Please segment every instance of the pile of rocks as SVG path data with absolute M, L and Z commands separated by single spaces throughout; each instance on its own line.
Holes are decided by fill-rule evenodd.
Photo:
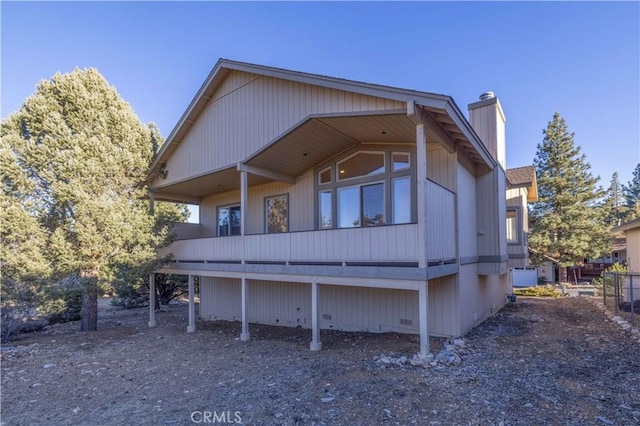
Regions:
M 464 340 L 458 338 L 445 341 L 443 348 L 435 356 L 431 353 L 424 354 L 420 353 L 415 354 L 410 358 L 404 355 L 382 355 L 374 357 L 374 362 L 382 368 L 393 367 L 400 367 L 409 366 L 426 368 L 439 366 L 459 366 L 462 362 L 462 355 L 466 354 L 467 349 Z
M 627 332 L 631 334 L 631 337 L 640 343 L 640 329 L 634 327 L 627 321 L 623 318 L 616 315 L 608 309 L 606 305 L 599 301 L 595 299 L 591 299 L 595 304 L 603 313 L 608 319 L 617 324 L 622 329 Z M 640 322 L 640 316 L 636 317 L 636 322 Z

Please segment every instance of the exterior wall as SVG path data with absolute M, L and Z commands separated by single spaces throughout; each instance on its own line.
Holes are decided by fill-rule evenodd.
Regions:
M 478 238 L 477 215 L 476 210 L 476 182 L 474 174 L 461 164 L 458 164 L 457 171 L 457 181 L 458 185 L 457 202 L 458 228 L 458 234 L 459 256 L 463 259 L 478 256 L 478 246 L 477 242 Z
M 626 231 L 627 250 L 627 254 L 628 270 L 636 273 L 640 273 L 640 228 L 634 228 Z
M 500 275 L 506 273 L 507 269 L 506 214 L 506 179 L 504 171 L 501 167 L 497 167 L 493 170 L 477 177 L 476 186 L 476 194 L 477 206 L 476 210 L 478 231 L 478 253 L 481 258 L 479 273 L 483 274 Z
M 456 171 L 457 161 L 455 153 L 451 154 L 439 145 L 430 143 L 429 142 L 427 152 L 427 178 L 448 189 L 453 192 L 457 192 L 456 177 Z
M 503 307 L 506 302 L 505 294 L 512 294 L 509 274 L 478 276 L 478 264 L 460 266 L 459 278 L 460 288 L 459 292 L 460 320 L 460 335 L 464 334 Z
M 507 243 L 507 250 L 510 257 L 508 263 L 509 268 L 524 268 L 529 266 L 528 257 L 529 257 L 527 239 L 528 241 L 528 232 L 529 228 L 528 223 L 527 192 L 527 188 L 513 188 L 506 191 L 506 199 L 507 208 L 511 207 L 516 209 L 518 217 L 519 235 L 519 239 L 518 243 Z
M 347 331 L 419 333 L 417 292 L 413 291 L 327 285 L 319 285 L 319 312 L 321 328 Z M 311 328 L 311 287 L 309 283 L 289 283 L 248 280 L 248 318 L 250 322 L 293 327 Z M 235 279 L 200 277 L 200 318 L 204 320 L 241 320 L 240 281 Z
M 460 336 L 460 306 L 458 302 L 458 289 L 456 276 L 449 276 L 428 281 L 428 322 L 429 334 L 435 336 Z
M 311 114 L 379 110 L 406 109 L 406 103 L 362 95 L 237 71 L 232 71 L 214 94 L 210 102 L 167 162 L 168 178 L 156 180 L 153 185 L 173 183 L 239 162 L 266 145 Z

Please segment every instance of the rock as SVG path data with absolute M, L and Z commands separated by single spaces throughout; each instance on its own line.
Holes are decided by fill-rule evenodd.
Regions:
M 597 421 L 607 425 L 612 425 L 615 423 L 609 419 L 605 417 L 599 416 L 597 416 L 596 419 Z
M 435 358 L 435 361 L 447 365 L 458 365 L 461 363 L 461 359 L 459 355 L 454 352 L 450 351 L 446 349 L 444 349 L 438 353 Z
M 321 401 L 324 403 L 328 403 L 334 400 L 335 398 L 335 396 L 331 394 L 327 394 L 327 396 L 321 398 Z
M 79 414 L 82 410 L 78 407 L 75 408 L 71 411 L 75 414 Z
M 275 416 L 276 418 L 280 418 L 284 416 L 284 414 L 282 413 L 276 413 Z
M 463 348 L 465 347 L 465 343 L 463 339 L 458 338 L 453 340 L 453 344 L 458 347 Z
M 46 364 L 42 367 L 45 369 L 55 368 L 56 366 L 57 365 L 53 363 L 50 363 Z
M 534 408 L 534 405 L 530 403 L 527 403 L 523 406 L 526 408 Z
M 395 363 L 399 365 L 405 365 L 407 363 L 408 359 L 406 356 L 402 356 L 396 360 Z
M 395 417 L 395 416 L 391 410 L 387 409 L 383 409 L 383 410 L 388 418 L 392 418 Z

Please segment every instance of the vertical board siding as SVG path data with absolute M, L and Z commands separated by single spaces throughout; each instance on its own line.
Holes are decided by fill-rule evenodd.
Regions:
M 245 251 L 247 261 L 333 261 L 338 262 L 347 261 L 379 262 L 388 261 L 417 261 L 417 225 L 412 224 L 378 227 L 342 229 L 290 233 L 247 235 Z M 162 256 L 172 252 L 176 260 L 240 260 L 242 256 L 242 237 L 233 236 L 231 237 L 208 238 L 174 241 L 170 247 L 158 251 Z M 453 249 L 455 258 L 455 243 Z
M 427 223 L 427 261 L 450 259 L 457 257 L 456 248 L 456 221 L 455 194 L 435 183 L 427 181 L 426 189 L 427 207 L 426 205 Z
M 417 333 L 419 329 L 418 300 L 416 291 L 367 288 L 329 285 L 319 285 L 319 311 L 321 328 L 348 331 L 379 332 L 390 332 Z M 408 325 L 401 324 L 401 320 L 408 320 L 412 323 Z
M 462 257 L 468 257 L 477 256 L 478 252 L 478 239 L 476 193 L 476 185 L 475 176 L 460 164 L 457 168 L 457 185 L 458 183 L 457 200 L 458 233 L 459 255 Z
M 464 334 L 470 329 L 498 311 L 505 304 L 506 300 L 505 295 L 512 292 L 512 289 L 509 274 L 481 276 L 478 276 L 478 269 L 477 265 L 465 265 L 460 271 L 460 305 L 461 327 L 460 333 Z
M 236 279 L 207 277 L 201 276 L 199 285 L 200 293 L 199 315 L 202 320 L 241 320 L 241 295 L 240 280 Z
M 167 184 L 178 181 L 232 164 L 237 163 L 266 145 L 311 114 L 394 109 L 401 109 L 406 107 L 405 103 L 284 80 L 236 71 L 232 71 L 214 94 L 212 100 L 205 108 L 167 162 L 168 178 L 157 183 Z
M 476 200 L 477 205 L 476 209 L 476 213 L 478 233 L 478 251 L 479 255 L 498 255 L 499 247 L 497 244 L 497 239 L 499 231 L 498 224 L 499 213 L 498 194 L 497 172 L 495 168 L 494 170 L 477 177 Z
M 249 321 L 266 324 L 295 327 L 311 328 L 311 288 L 309 283 L 288 283 L 269 281 L 249 280 L 247 304 Z
M 427 178 L 437 183 L 453 192 L 457 192 L 456 181 L 457 159 L 455 153 L 451 154 L 439 145 L 429 144 L 429 147 L 427 151 Z
M 431 280 L 428 281 L 428 326 L 430 334 L 440 336 L 460 336 L 460 331 L 458 313 L 466 307 L 458 305 L 456 276 L 450 276 Z

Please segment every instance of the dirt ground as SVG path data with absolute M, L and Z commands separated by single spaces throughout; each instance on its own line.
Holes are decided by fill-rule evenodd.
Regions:
M 461 365 L 417 367 L 376 362 L 376 356 L 411 356 L 418 348 L 417 336 L 322 331 L 323 351 L 309 352 L 310 330 L 251 325 L 252 341 L 239 342 L 239 323 L 199 322 L 196 334 L 186 334 L 187 306 L 173 306 L 157 315 L 159 327 L 147 329 L 148 314 L 145 309 L 102 312 L 98 332 L 82 334 L 75 325 L 55 326 L 46 331 L 19 336 L 2 353 L 2 425 L 179 425 L 241 422 L 245 424 L 323 425 L 640 425 L 640 345 L 610 321 L 588 300 L 581 298 L 542 299 L 519 298 L 517 304 L 510 305 L 465 336 Z M 439 351 L 444 341 L 432 338 L 432 352 Z

